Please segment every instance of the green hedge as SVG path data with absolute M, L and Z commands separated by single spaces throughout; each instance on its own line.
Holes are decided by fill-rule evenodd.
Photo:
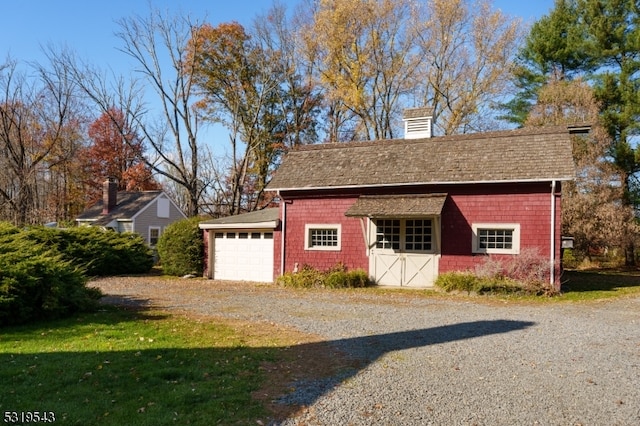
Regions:
M 35 242 L 23 232 L 6 232 L 9 228 L 3 224 L 0 231 L 0 325 L 17 324 L 32 320 L 57 318 L 95 307 L 100 294 L 99 290 L 86 288 L 86 278 L 82 270 L 67 260 L 56 248 L 43 243 Z
M 94 227 L 83 226 L 69 229 L 57 229 L 41 227 L 35 227 L 24 231 L 29 238 L 39 243 L 43 243 L 56 248 L 62 253 L 64 258 L 85 271 L 87 276 L 106 276 L 148 273 L 153 266 L 153 253 L 139 234 L 131 233 L 119 233 Z
M 204 268 L 204 250 L 203 231 L 199 229 L 198 224 L 202 218 L 195 217 L 174 222 L 166 228 L 160 237 L 157 246 L 158 255 L 163 272 L 168 275 L 181 276 L 189 274 L 202 275 Z
M 447 292 L 456 291 L 480 294 L 503 294 L 528 293 L 523 284 L 507 277 L 480 277 L 473 273 L 469 272 L 447 272 L 439 275 L 435 282 L 435 286 Z
M 100 296 L 99 290 L 86 287 L 88 276 L 117 275 L 149 272 L 153 265 L 152 252 L 138 234 L 121 234 L 96 228 L 82 227 L 62 230 L 42 227 L 19 229 L 7 223 L 0 223 L 0 325 L 23 323 L 32 320 L 58 318 L 77 312 L 94 308 Z

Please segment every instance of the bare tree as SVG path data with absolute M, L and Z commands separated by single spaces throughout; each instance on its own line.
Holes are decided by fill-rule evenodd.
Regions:
M 192 77 L 194 65 L 187 55 L 188 40 L 195 36 L 201 24 L 183 16 L 170 17 L 153 10 L 147 18 L 138 16 L 117 21 L 121 30 L 116 34 L 123 44 L 120 50 L 133 61 L 137 77 L 120 77 L 110 80 L 105 73 L 90 66 L 79 64 L 72 54 L 59 55 L 62 61 L 73 70 L 78 83 L 103 114 L 118 110 L 124 112 L 126 128 L 121 128 L 123 132 L 133 131 L 141 137 L 148 149 L 146 161 L 153 171 L 174 183 L 179 190 L 185 192 L 186 210 L 190 216 L 198 215 L 202 195 L 209 183 L 202 180 L 200 174 L 201 148 L 202 142 L 197 138 L 202 120 L 194 106 L 197 99 Z M 160 117 L 152 115 L 153 108 L 160 108 Z M 122 120 L 112 117 L 114 124 L 122 126 Z
M 417 13 L 415 26 L 419 40 L 418 46 L 422 53 L 422 69 L 415 77 L 416 96 L 420 103 L 434 108 L 434 127 L 439 133 L 452 134 L 488 130 L 497 124 L 490 120 L 492 107 L 508 92 L 514 57 L 522 35 L 519 21 L 511 19 L 498 10 L 493 10 L 488 0 L 428 0 Z
M 64 169 L 62 165 L 73 158 L 74 147 L 78 142 L 78 120 L 77 111 L 74 107 L 75 87 L 64 69 L 55 67 L 48 69 L 39 65 L 33 65 L 28 68 L 35 71 L 35 77 L 28 78 L 26 72 L 20 72 L 17 61 L 8 60 L 0 72 L 0 144 L 2 154 L 0 168 L 0 197 L 3 218 L 20 225 L 27 223 L 38 223 L 66 216 L 64 209 L 49 208 L 49 191 L 57 172 Z

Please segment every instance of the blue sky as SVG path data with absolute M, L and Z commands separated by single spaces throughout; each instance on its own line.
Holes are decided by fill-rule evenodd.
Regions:
M 12 58 L 22 61 L 44 61 L 41 46 L 53 45 L 57 47 L 66 46 L 77 52 L 81 58 L 100 67 L 107 66 L 123 58 L 123 54 L 116 51 L 119 41 L 113 34 L 119 28 L 114 22 L 120 18 L 138 15 L 147 16 L 150 9 L 149 5 L 162 10 L 187 12 L 198 18 L 207 17 L 209 22 L 214 25 L 234 20 L 244 25 L 250 25 L 255 16 L 267 10 L 272 4 L 272 0 L 113 0 L 102 2 L 96 2 L 92 0 L 21 0 L 19 1 L 3 2 L 0 17 L 0 64 L 9 53 Z M 494 0 L 495 7 L 510 15 L 520 17 L 526 22 L 531 22 L 549 12 L 555 0 Z M 291 8 L 298 0 L 279 0 Z
M 121 42 L 114 34 L 119 28 L 115 21 L 137 15 L 147 17 L 151 8 L 163 11 L 188 13 L 192 18 L 205 19 L 214 26 L 222 22 L 236 21 L 249 27 L 256 16 L 268 10 L 274 4 L 272 0 L 114 0 L 103 2 L 88 0 L 19 0 L 3 2 L 0 17 L 0 65 L 8 56 L 21 62 L 39 62 L 46 66 L 47 60 L 43 53 L 43 47 L 68 48 L 75 52 L 84 61 L 102 69 L 111 68 L 117 74 L 127 75 L 131 69 L 127 64 L 129 58 L 117 49 Z M 493 0 L 494 7 L 511 16 L 520 17 L 526 23 L 531 23 L 549 12 L 555 0 Z M 216 141 L 228 141 L 227 133 L 218 128 L 210 137 Z M 278 0 L 291 10 L 300 0 Z

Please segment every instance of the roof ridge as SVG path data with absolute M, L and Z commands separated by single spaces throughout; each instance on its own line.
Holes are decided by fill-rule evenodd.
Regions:
M 506 137 L 536 135 L 547 134 L 570 134 L 570 129 L 576 125 L 550 125 L 548 126 L 532 126 L 513 129 L 489 131 L 490 132 L 480 132 L 451 135 L 437 136 L 426 138 L 407 139 L 403 138 L 385 139 L 363 141 L 341 142 L 331 142 L 316 144 L 299 145 L 290 152 L 302 151 L 323 150 L 350 148 L 368 147 L 381 144 L 385 145 L 434 143 L 451 141 L 470 140 L 484 139 L 489 138 L 493 139 Z

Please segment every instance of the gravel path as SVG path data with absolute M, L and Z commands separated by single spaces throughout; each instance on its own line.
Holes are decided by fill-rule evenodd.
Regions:
M 273 322 L 325 337 L 335 345 L 362 360 L 362 368 L 322 382 L 296 383 L 294 392 L 281 398 L 282 403 L 304 404 L 308 409 L 295 418 L 285 420 L 281 425 L 640 425 L 640 297 L 603 302 L 575 303 L 552 303 L 543 305 L 505 304 L 418 297 L 411 291 L 385 294 L 357 291 L 294 291 L 273 286 L 200 280 L 168 280 L 160 278 L 112 278 L 92 282 L 114 302 L 141 299 L 168 308 L 245 320 Z

